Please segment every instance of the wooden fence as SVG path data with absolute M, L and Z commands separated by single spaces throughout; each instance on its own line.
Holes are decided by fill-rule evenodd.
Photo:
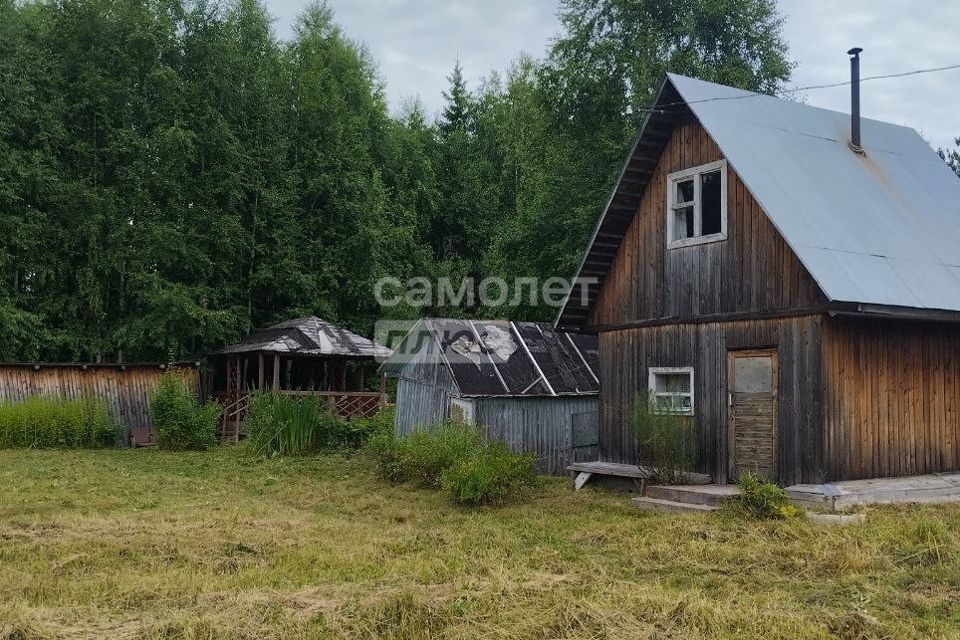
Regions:
M 0 367 L 0 402 L 19 402 L 31 396 L 42 396 L 72 399 L 87 397 L 106 400 L 111 416 L 125 427 L 124 444 L 131 444 L 131 439 L 142 444 L 151 442 L 152 432 L 149 408 L 149 394 L 169 366 L 158 364 L 96 364 L 2 363 Z M 199 393 L 200 383 L 198 364 L 192 362 L 169 365 L 194 393 Z

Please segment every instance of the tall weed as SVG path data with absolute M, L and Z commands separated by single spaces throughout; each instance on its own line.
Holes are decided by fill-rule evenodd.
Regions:
M 0 403 L 0 448 L 91 448 L 113 446 L 118 443 L 121 432 L 120 427 L 109 415 L 106 401 L 90 398 L 68 400 L 43 396 L 32 396 L 21 402 L 12 403 L 8 402 Z
M 348 420 L 338 417 L 330 411 L 324 398 L 317 396 L 296 397 L 270 392 L 256 395 L 252 400 L 246 422 L 247 441 L 256 452 L 271 457 L 279 455 L 302 455 L 330 449 L 349 449 L 361 447 L 373 434 L 388 428 L 392 429 L 393 411 L 382 411 L 372 418 L 359 417 Z

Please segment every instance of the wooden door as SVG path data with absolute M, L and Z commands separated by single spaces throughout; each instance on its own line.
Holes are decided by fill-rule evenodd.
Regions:
M 742 473 L 750 471 L 772 482 L 777 479 L 776 459 L 777 401 L 777 356 L 775 350 L 729 351 L 728 359 L 729 449 L 729 469 L 731 481 L 736 481 Z

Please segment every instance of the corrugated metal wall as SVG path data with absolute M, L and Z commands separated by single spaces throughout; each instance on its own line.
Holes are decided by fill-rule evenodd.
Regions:
M 568 464 L 575 461 L 598 460 L 597 415 L 598 401 L 596 396 L 558 396 L 554 397 L 493 397 L 476 399 L 476 424 L 486 427 L 488 438 L 505 441 L 513 451 L 537 454 L 537 470 L 541 473 L 564 475 Z
M 19 402 L 31 396 L 48 396 L 69 399 L 88 397 L 105 399 L 112 416 L 129 431 L 133 429 L 148 428 L 151 422 L 149 412 L 149 393 L 156 385 L 164 371 L 157 365 L 143 365 L 129 364 L 125 366 L 88 364 L 85 369 L 78 365 L 40 365 L 38 369 L 32 364 L 1 364 L 0 369 L 0 402 Z M 196 394 L 199 390 L 199 372 L 195 366 L 175 369 L 189 387 Z
M 446 390 L 439 387 L 401 378 L 398 381 L 396 399 L 396 427 L 395 432 L 399 435 L 408 435 L 419 427 L 430 425 L 447 418 L 451 395 Z
M 541 473 L 565 475 L 567 465 L 573 461 L 597 460 L 599 455 L 598 436 L 598 395 L 545 397 L 494 397 L 462 398 L 466 402 L 473 402 L 475 424 L 485 427 L 489 438 L 505 441 L 514 451 L 535 453 L 538 457 L 537 470 Z M 461 397 L 447 367 L 421 353 L 404 366 L 398 381 L 396 401 L 396 432 L 400 437 L 449 417 L 451 399 Z

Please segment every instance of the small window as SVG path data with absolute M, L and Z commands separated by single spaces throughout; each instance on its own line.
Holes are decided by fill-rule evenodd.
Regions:
M 726 239 L 726 160 L 716 162 L 670 174 L 668 178 L 668 208 L 667 225 L 668 247 L 672 248 Z
M 652 407 L 657 413 L 668 413 L 684 415 L 694 415 L 693 369 L 689 367 L 679 368 L 671 368 L 651 367 L 649 371 L 649 390 Z

